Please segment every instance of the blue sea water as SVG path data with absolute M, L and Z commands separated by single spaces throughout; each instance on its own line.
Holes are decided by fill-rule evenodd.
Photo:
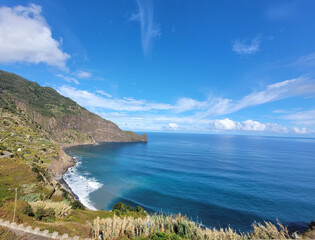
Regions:
M 269 221 L 276 222 L 277 218 L 282 223 L 288 225 L 295 223 L 301 224 L 309 222 L 315 219 L 315 139 L 289 138 L 254 136 L 189 134 L 164 133 L 148 133 L 149 143 L 105 143 L 98 145 L 91 145 L 71 147 L 66 151 L 69 155 L 77 158 L 79 165 L 69 170 L 64 177 L 66 181 L 84 204 L 91 208 L 110 210 L 115 203 L 122 202 L 132 206 L 140 205 L 149 211 L 162 211 L 166 213 L 182 213 L 210 227 L 225 227 L 229 226 L 247 232 L 254 221 Z

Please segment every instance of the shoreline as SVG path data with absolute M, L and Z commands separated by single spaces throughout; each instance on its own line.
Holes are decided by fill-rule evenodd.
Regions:
M 71 164 L 68 165 L 64 167 L 63 172 L 60 176 L 56 179 L 63 188 L 67 191 L 78 201 L 88 209 L 92 211 L 96 211 L 98 210 L 91 209 L 87 206 L 81 201 L 80 200 L 78 195 L 74 193 L 72 189 L 69 185 L 64 178 L 64 176 L 69 170 L 71 168 L 76 166 L 78 162 L 76 158 L 74 157 L 69 156 L 66 152 L 67 149 L 71 147 L 87 145 L 97 145 L 100 143 L 83 143 L 79 144 L 73 144 L 61 145 L 60 148 L 63 153 L 68 157 L 66 158 L 71 158 Z M 61 159 L 62 161 L 62 156 Z
M 73 191 L 64 178 L 64 175 L 68 172 L 70 168 L 74 167 L 78 164 L 78 160 L 74 157 L 69 156 L 66 152 L 67 149 L 72 147 L 90 145 L 98 145 L 102 143 L 98 143 L 94 142 L 95 143 L 87 143 L 60 145 L 60 149 L 66 156 L 66 157 L 71 159 L 71 164 L 68 165 L 63 168 L 63 173 L 57 178 L 55 178 L 63 188 L 67 191 L 78 201 L 85 206 L 88 210 L 93 211 L 98 211 L 98 209 L 92 209 L 88 206 L 86 205 L 80 200 L 78 195 L 73 192 Z M 296 232 L 302 236 L 303 236 L 309 233 L 311 234 L 313 233 L 315 224 L 314 223 L 315 221 L 311 221 L 313 222 L 295 225 L 295 223 L 290 224 L 286 225 L 287 228 L 291 236 L 294 232 Z M 103 142 L 106 143 L 113 143 L 111 142 Z M 64 158 L 60 156 L 61 160 Z M 312 228 L 313 225 L 313 230 Z

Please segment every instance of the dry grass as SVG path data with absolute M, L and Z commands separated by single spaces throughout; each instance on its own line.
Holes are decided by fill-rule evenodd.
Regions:
M 187 239 L 210 240 L 214 239 L 227 240 L 268 239 L 289 239 L 288 230 L 280 224 L 278 229 L 274 224 L 267 222 L 263 224 L 257 223 L 253 223 L 253 231 L 250 233 L 238 233 L 230 228 L 224 229 L 212 229 L 206 228 L 180 215 L 174 216 L 167 216 L 160 214 L 156 214 L 151 216 L 147 216 L 143 218 L 136 218 L 128 217 L 122 218 L 115 216 L 111 218 L 106 218 L 100 219 L 98 216 L 94 221 L 92 227 L 92 231 L 96 239 L 101 232 L 105 239 L 118 239 L 127 238 L 131 239 L 138 238 L 145 238 L 150 239 L 150 237 L 159 232 L 173 235 L 175 234 L 181 238 Z
M 62 218 L 67 216 L 71 211 L 71 206 L 63 202 L 58 202 L 39 201 L 35 202 L 30 202 L 33 212 L 35 212 L 39 209 L 42 208 L 46 210 L 51 208 L 54 209 L 55 213 L 55 216 L 58 218 Z

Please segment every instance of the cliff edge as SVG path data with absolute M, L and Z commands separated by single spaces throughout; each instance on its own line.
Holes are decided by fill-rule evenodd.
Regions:
M 49 134 L 51 138 L 63 146 L 68 145 L 93 143 L 102 142 L 147 142 L 147 137 L 145 134 L 141 135 L 127 131 L 123 131 L 113 122 L 106 120 L 82 107 L 72 100 L 61 95 L 55 90 L 49 87 L 42 87 L 38 84 L 27 80 L 15 74 L 6 72 L 0 70 L 0 107 L 18 112 L 23 111 L 34 121 L 30 124 L 38 125 Z

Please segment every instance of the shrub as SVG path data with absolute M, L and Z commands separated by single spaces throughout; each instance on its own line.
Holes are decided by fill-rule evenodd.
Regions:
M 69 196 L 69 192 L 62 188 L 59 189 L 63 192 L 62 196 L 67 200 L 70 200 Z
M 44 217 L 46 216 L 46 212 L 44 208 L 42 207 L 41 207 L 36 210 L 34 215 L 36 220 L 40 220 L 40 222 L 43 218 Z
M 127 211 L 134 211 L 134 210 L 131 206 L 127 205 L 126 208 Z
M 23 209 L 22 211 L 24 215 L 25 214 L 29 216 L 34 216 L 34 214 L 32 208 L 30 204 L 27 204 Z
M 78 209 L 85 210 L 85 206 L 80 202 L 79 201 L 75 201 L 70 204 L 73 210 L 74 209 Z
M 143 211 L 144 213 L 144 209 L 140 206 L 137 206 L 136 208 L 136 212 L 142 213 Z
M 33 172 L 38 173 L 39 173 L 39 170 L 37 166 L 33 166 L 32 169 Z
M 180 240 L 183 239 L 179 236 L 174 234 L 170 235 L 172 234 L 161 233 L 163 232 L 159 232 L 155 233 L 152 237 L 151 235 L 148 239 L 153 240 Z
M 47 222 L 51 222 L 55 221 L 55 213 L 54 209 L 50 208 L 49 208 L 44 211 L 46 211 L 46 215 L 43 220 Z
M 126 209 L 126 205 L 125 204 L 120 202 L 121 203 L 117 203 L 113 206 L 113 210 L 125 211 Z
M 38 208 L 34 215 L 35 215 L 35 219 L 40 221 L 53 222 L 55 219 L 55 213 L 54 209 L 50 208 L 44 209 L 43 207 L 39 207 L 41 208 Z
M 38 173 L 37 175 L 37 179 L 39 182 L 44 181 L 44 180 L 41 174 Z

